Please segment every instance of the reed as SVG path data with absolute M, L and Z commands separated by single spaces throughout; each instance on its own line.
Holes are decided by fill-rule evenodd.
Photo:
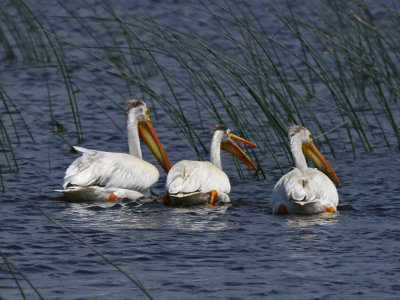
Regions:
M 399 73 L 397 67 L 400 56 L 395 52 L 398 42 L 392 35 L 400 32 L 386 22 L 375 24 L 376 20 L 368 4 L 364 0 L 353 6 L 346 1 L 284 4 L 278 1 L 270 1 L 264 4 L 271 17 L 281 24 L 280 29 L 271 33 L 253 7 L 244 1 L 229 2 L 216 0 L 203 0 L 188 9 L 196 10 L 200 14 L 183 14 L 179 11 L 168 11 L 182 22 L 200 24 L 204 29 L 201 33 L 171 26 L 146 16 L 125 16 L 114 9 L 110 2 L 83 3 L 93 13 L 91 17 L 82 17 L 65 2 L 56 1 L 67 15 L 59 18 L 68 18 L 77 24 L 88 38 L 86 44 L 77 44 L 62 37 L 53 26 L 54 16 L 46 16 L 37 7 L 33 7 L 23 0 L 19 0 L 10 5 L 17 11 L 19 19 L 12 18 L 5 8 L 0 19 L 5 25 L 0 30 L 0 45 L 10 60 L 20 56 L 27 60 L 35 59 L 42 62 L 45 74 L 48 68 L 57 67 L 64 83 L 74 121 L 78 143 L 84 139 L 76 95 L 77 89 L 112 122 L 113 121 L 91 96 L 76 87 L 75 81 L 84 87 L 89 86 L 107 98 L 95 85 L 68 71 L 68 67 L 86 69 L 112 90 L 109 78 L 126 83 L 127 89 L 149 102 L 157 109 L 163 109 L 171 118 L 176 128 L 201 160 L 207 155 L 207 148 L 197 132 L 207 130 L 215 123 L 226 123 L 241 135 L 257 142 L 260 149 L 247 149 L 259 164 L 259 174 L 265 174 L 261 161 L 272 161 L 278 169 L 292 162 L 286 137 L 287 127 L 293 123 L 303 124 L 313 132 L 322 134 L 326 147 L 335 155 L 331 137 L 345 135 L 353 153 L 374 150 L 371 141 L 383 142 L 389 147 L 400 147 L 400 133 L 396 119 L 399 115 L 398 93 Z M 183 106 L 183 101 L 177 93 L 183 89 L 196 107 L 197 118 L 188 118 Z M 383 5 L 381 9 L 390 17 L 391 24 L 397 24 L 399 12 Z M 90 60 L 69 56 L 70 49 L 79 51 Z M 4 141 L 8 141 L 6 132 L 13 128 L 2 125 Z M 339 123 L 344 127 L 329 135 L 323 133 L 338 127 Z M 154 85 L 155 79 L 163 81 L 162 90 Z M 8 167 L 16 159 L 9 155 L 6 159 Z M 107 97 L 112 104 L 120 107 L 119 101 Z M 303 14 L 298 11 L 299 6 L 311 13 Z M 124 94 L 115 91 L 119 98 L 124 99 Z M 52 107 L 50 92 L 48 92 L 49 107 Z M 54 121 L 53 112 L 50 108 L 50 118 Z M 20 45 L 15 50 L 13 44 Z M 33 49 L 28 55 L 28 47 Z M 33 30 L 34 35 L 26 33 Z
M 396 119 L 399 115 L 398 93 L 399 73 L 397 67 L 400 57 L 395 51 L 399 41 L 392 36 L 400 32 L 384 22 L 377 24 L 369 6 L 363 1 L 354 6 L 345 1 L 285 4 L 276 0 L 265 3 L 271 18 L 281 23 L 280 29 L 271 33 L 252 6 L 244 1 L 229 2 L 216 0 L 203 0 L 188 9 L 196 10 L 200 14 L 183 14 L 179 11 L 168 11 L 182 22 L 199 24 L 204 30 L 200 32 L 174 27 L 146 16 L 123 16 L 108 2 L 84 3 L 85 8 L 92 12 L 92 17 L 82 17 L 65 2 L 56 1 L 68 15 L 63 17 L 45 16 L 38 8 L 29 6 L 24 0 L 18 0 L 13 4 L 24 23 L 18 34 L 6 34 L 5 29 L 0 30 L 0 45 L 10 57 L 16 57 L 16 50 L 11 47 L 12 41 L 19 41 L 18 54 L 26 58 L 52 62 L 42 67 L 46 73 L 47 68 L 57 67 L 64 83 L 75 125 L 78 144 L 83 138 L 76 89 L 109 119 L 113 121 L 91 96 L 84 92 L 86 86 L 97 90 L 115 106 L 121 102 L 104 94 L 95 85 L 68 71 L 68 67 L 86 69 L 111 89 L 113 80 L 125 82 L 128 91 L 151 103 L 158 118 L 157 110 L 162 109 L 170 116 L 175 128 L 201 160 L 207 155 L 208 147 L 200 138 L 199 131 L 207 131 L 214 123 L 225 123 L 241 135 L 257 142 L 259 149 L 247 149 L 260 167 L 258 174 L 266 174 L 261 161 L 273 162 L 278 169 L 291 163 L 286 128 L 293 123 L 303 124 L 313 132 L 322 134 L 324 145 L 335 155 L 331 137 L 346 137 L 344 144 L 349 144 L 355 158 L 358 151 L 373 151 L 372 141 L 383 142 L 389 147 L 400 147 L 400 133 Z M 54 19 L 68 18 L 76 23 L 87 37 L 87 44 L 78 44 L 62 37 L 52 25 Z M 183 106 L 183 100 L 178 94 L 183 89 L 196 108 L 197 118 L 188 118 Z M 20 25 L 6 12 L 2 13 L 2 22 L 6 23 L 8 32 Z M 399 12 L 386 6 L 381 6 L 393 24 L 397 24 Z M 69 55 L 71 49 L 80 51 L 85 60 Z M 33 29 L 38 38 L 33 39 L 25 33 Z M 24 44 L 35 49 L 28 57 Z M 296 10 L 300 7 L 312 12 L 304 15 Z M 114 89 L 120 100 L 127 97 Z M 336 127 L 337 133 L 323 134 Z M 49 49 L 40 57 L 39 49 Z M 78 82 L 82 89 L 77 89 L 74 82 Z M 12 129 L 2 126 L 3 132 Z M 50 118 L 54 120 L 51 108 Z M 50 91 L 48 100 L 51 107 Z M 342 123 L 343 129 L 337 127 Z
M 82 244 L 91 250 L 97 255 L 117 270 L 121 274 L 125 277 L 138 288 L 139 288 L 148 299 L 153 299 L 142 283 L 136 277 L 131 275 L 126 271 L 115 263 L 108 257 L 99 250 L 87 242 L 77 234 L 67 228 L 62 224 L 40 208 L 37 204 L 27 199 L 24 200 L 29 204 L 43 216 L 53 223 L 57 225 L 61 229 L 70 235 L 77 240 Z M 22 289 L 21 292 L 22 294 Z
M 193 94 L 193 100 L 208 106 L 210 110 L 223 107 L 229 119 L 239 131 L 247 129 L 245 124 L 241 123 L 231 114 L 231 110 L 235 105 L 245 102 L 247 107 L 254 103 L 259 111 L 264 113 L 253 118 L 253 122 L 266 118 L 268 122 L 261 132 L 262 138 L 268 145 L 279 144 L 281 149 L 274 150 L 266 147 L 273 156 L 278 153 L 287 152 L 286 135 L 287 121 L 304 124 L 315 132 L 324 132 L 331 128 L 337 128 L 337 118 L 345 126 L 354 155 L 360 144 L 364 151 L 372 151 L 371 138 L 382 138 L 388 147 L 395 145 L 399 148 L 398 129 L 395 120 L 399 114 L 395 83 L 398 79 L 396 67 L 398 57 L 390 52 L 394 45 L 388 28 L 380 28 L 373 23 L 372 14 L 366 4 L 352 8 L 344 1 L 333 2 L 326 1 L 314 11 L 318 19 L 304 19 L 298 17 L 291 7 L 275 3 L 269 5 L 274 14 L 282 23 L 283 29 L 272 35 L 267 33 L 260 23 L 248 21 L 255 14 L 245 3 L 233 4 L 221 1 L 203 1 L 203 13 L 210 15 L 218 22 L 218 26 L 194 17 L 189 17 L 176 13 L 179 17 L 188 18 L 188 23 L 195 22 L 203 25 L 223 42 L 215 42 L 200 33 L 191 33 L 151 20 L 138 20 L 143 28 L 156 27 L 149 33 L 159 40 L 157 51 L 173 59 L 194 77 L 198 86 L 207 86 L 196 90 L 206 91 L 200 98 Z M 326 90 L 329 94 L 328 108 L 324 111 L 316 111 L 314 101 L 323 98 L 316 93 L 315 85 Z M 289 33 L 297 42 L 299 50 L 295 51 L 278 39 L 283 30 Z M 329 136 L 323 136 L 333 155 L 333 149 Z M 229 93 L 238 95 L 237 99 L 227 101 Z M 330 118 L 332 111 L 338 115 L 335 119 Z M 394 136 L 397 141 L 389 141 L 388 136 Z M 228 55 L 226 49 L 237 49 Z M 226 84 L 226 90 L 221 90 L 221 83 Z M 338 17 L 332 25 L 332 15 Z M 303 72 L 296 71 L 299 64 Z M 320 11 L 328 11 L 321 17 Z M 392 131 L 388 131 L 386 125 L 390 125 Z M 216 114 L 214 119 L 220 119 L 220 115 Z M 304 5 L 298 2 L 297 7 Z M 276 137 L 275 141 L 270 137 Z
M 1 251 L 0 250 L 0 255 L 3 260 L 4 263 L 7 267 L 20 293 L 22 298 L 24 299 L 28 299 L 26 295 L 18 277 L 22 277 L 22 278 L 32 289 L 38 297 L 40 299 L 44 299 L 44 298 L 39 291 L 23 272 Z
M 0 2 L 0 22 L 2 26 L 0 26 L 0 49 L 5 50 L 0 52 L 0 59 L 4 59 L 11 60 L 21 58 L 27 63 L 38 61 L 49 61 L 49 57 L 46 50 L 45 52 L 46 44 L 44 38 L 40 31 L 39 31 L 35 20 L 31 18 L 31 14 L 27 8 L 21 0 L 14 1 L 7 0 Z
M 348 144 L 355 158 L 360 151 L 372 151 L 377 143 L 400 149 L 399 117 L 400 55 L 396 49 L 400 49 L 400 11 L 379 0 L 379 11 L 385 18 L 376 19 L 374 3 L 367 1 L 251 1 L 202 0 L 192 5 L 182 3 L 191 13 L 185 13 L 181 10 L 172 10 L 166 5 L 165 10 L 188 28 L 173 26 L 150 16 L 126 14 L 118 10 L 108 1 L 81 2 L 90 16 L 82 16 L 65 1 L 56 0 L 63 16 L 48 16 L 32 3 L 24 0 L 0 2 L 0 60 L 8 63 L 0 66 L 1 74 L 11 71 L 15 62 L 24 63 L 22 68 L 40 70 L 44 75 L 43 87 L 46 91 L 49 110 L 48 120 L 36 115 L 8 96 L 6 85 L 0 85 L 0 147 L 1 151 L 0 182 L 3 192 L 7 183 L 3 181 L 3 173 L 18 171 L 17 147 L 28 140 L 35 143 L 35 138 L 24 117 L 29 115 L 46 127 L 49 134 L 56 134 L 65 144 L 70 145 L 84 141 L 79 102 L 91 102 L 119 131 L 123 131 L 87 90 L 91 89 L 121 111 L 123 101 L 129 95 L 146 100 L 159 119 L 161 110 L 170 117 L 169 127 L 173 128 L 199 158 L 204 159 L 208 153 L 208 141 L 202 141 L 201 133 L 206 132 L 216 123 L 224 123 L 240 135 L 257 143 L 258 149 L 246 148 L 257 165 L 257 170 L 252 174 L 235 161 L 240 177 L 264 178 L 272 171 L 292 165 L 286 130 L 293 123 L 302 124 L 313 132 L 324 151 L 335 155 L 335 147 Z M 60 82 L 65 86 L 65 94 L 70 112 L 74 121 L 76 141 L 71 141 L 56 127 L 60 120 L 55 120 L 48 73 L 54 69 L 58 70 Z M 32 204 L 40 213 L 112 265 L 150 298 L 142 284 L 89 244 Z M 85 40 L 66 39 L 54 24 L 64 19 L 79 27 Z M 21 293 L 21 297 L 25 298 L 20 278 L 31 284 L 22 273 L 2 252 L 2 258 Z M 267 27 L 268 20 L 253 7 L 259 8 L 279 25 L 273 31 Z M 71 72 L 72 68 L 86 71 L 96 78 L 96 84 L 76 72 Z M 184 109 L 188 100 L 195 109 L 193 116 Z M 124 92 L 114 88 L 115 81 L 125 85 Z M 113 92 L 113 98 L 103 91 L 105 87 Z M 28 139 L 21 140 L 21 132 L 27 133 Z M 196 24 L 201 31 L 192 30 L 191 24 Z

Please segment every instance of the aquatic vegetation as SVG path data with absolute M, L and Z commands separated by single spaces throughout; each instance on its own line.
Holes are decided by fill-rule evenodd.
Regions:
M 148 299 L 153 299 L 141 282 L 118 265 L 100 251 L 90 244 L 83 240 L 80 236 L 64 226 L 59 222 L 46 213 L 31 201 L 27 200 L 27 202 L 31 205 L 42 215 L 50 221 L 55 224 L 61 229 L 66 232 L 88 248 L 94 252 L 101 258 L 116 269 L 131 282 L 137 287 L 146 295 Z
M 27 95 L 20 95 L 3 79 L 0 86 L 0 184 L 3 190 L 7 187 L 3 174 L 18 171 L 20 159 L 16 149 L 28 143 L 35 143 L 39 135 L 32 134 L 33 120 L 40 125 L 41 134 L 55 137 L 70 147 L 85 140 L 85 134 L 80 107 L 90 104 L 120 133 L 122 129 L 109 113 L 108 107 L 122 108 L 126 99 L 133 97 L 145 100 L 159 119 L 162 111 L 170 117 L 161 121 L 189 146 L 200 160 L 208 156 L 207 140 L 203 141 L 201 135 L 216 123 L 223 123 L 242 136 L 257 143 L 258 149 L 245 148 L 257 167 L 254 173 L 236 164 L 240 177 L 264 178 L 270 172 L 293 164 L 287 137 L 287 128 L 294 123 L 304 125 L 316 135 L 314 139 L 323 152 L 335 155 L 334 148 L 352 152 L 355 158 L 359 152 L 373 151 L 375 144 L 383 143 L 389 148 L 400 148 L 399 114 L 399 59 L 400 11 L 395 7 L 390 7 L 383 1 L 291 1 L 242 1 L 202 0 L 194 4 L 180 3 L 177 7 L 165 4 L 165 13 L 174 16 L 174 24 L 157 15 L 145 15 L 135 12 L 130 12 L 110 1 L 77 1 L 73 3 L 58 0 L 59 15 L 49 15 L 45 9 L 24 0 L 8 0 L 0 3 L 0 74 L 6 76 L 15 72 L 34 71 L 44 95 L 40 99 L 46 108 L 41 114 L 20 100 Z M 51 85 L 55 82 L 63 88 L 63 95 L 54 95 Z M 11 273 L 19 271 L 2 256 Z M 55 108 L 56 101 L 62 102 L 63 111 L 61 115 Z M 57 24 L 66 19 L 68 23 L 68 31 Z M 71 128 L 63 126 L 69 119 L 73 120 Z M 324 142 L 318 144 L 318 135 Z
M 344 1 L 335 2 L 325 1 L 307 5 L 282 4 L 276 1 L 258 3 L 251 6 L 243 2 L 227 3 L 223 1 L 205 0 L 193 6 L 187 4 L 188 9 L 197 12 L 185 14 L 180 10 L 170 10 L 180 23 L 186 24 L 195 23 L 205 29 L 201 32 L 168 24 L 152 16 L 128 15 L 108 2 L 82 5 L 90 14 L 82 17 L 74 7 L 61 1 L 57 2 L 64 14 L 60 16 L 47 16 L 39 9 L 21 0 L 5 6 L 2 16 L 1 45 L 8 59 L 22 58 L 28 61 L 41 61 L 44 72 L 51 68 L 56 68 L 65 87 L 71 113 L 74 119 L 77 143 L 84 141 L 78 102 L 90 101 L 107 117 L 107 112 L 84 90 L 89 87 L 97 90 L 113 104 L 120 107 L 121 101 L 106 94 L 98 88 L 99 84 L 114 90 L 116 97 L 123 99 L 125 95 L 112 86 L 117 82 L 126 83 L 127 90 L 150 103 L 156 111 L 163 109 L 171 118 L 172 124 L 200 159 L 204 159 L 208 151 L 197 133 L 206 130 L 215 122 L 226 123 L 241 135 L 257 142 L 261 150 L 247 149 L 259 167 L 255 176 L 264 177 L 268 171 L 261 161 L 274 161 L 277 169 L 292 163 L 286 137 L 287 127 L 293 123 L 302 124 L 321 135 L 333 156 L 333 141 L 343 147 L 348 143 L 355 156 L 358 151 L 373 151 L 373 142 L 384 142 L 389 147 L 400 147 L 400 134 L 396 119 L 399 115 L 398 92 L 399 74 L 397 68 L 399 57 L 394 49 L 398 46 L 393 32 L 399 12 L 384 6 L 378 8 L 363 1 L 353 6 Z M 85 42 L 79 42 L 58 32 L 54 24 L 61 18 L 68 18 L 82 33 Z M 79 74 L 75 75 L 71 68 L 85 69 L 97 78 L 95 84 Z M 189 117 L 185 110 L 186 97 L 196 106 L 196 118 Z M 271 32 L 267 26 L 271 22 L 281 22 L 281 30 Z M 10 21 L 11 10 L 16 10 L 22 22 Z M 373 16 L 379 12 L 389 17 L 384 22 Z M 49 118 L 58 125 L 50 108 Z M 302 14 L 302 9 L 311 10 L 314 14 Z M 257 11 L 268 11 L 267 17 Z M 19 25 L 18 35 L 12 34 Z M 23 46 L 27 45 L 33 51 L 27 51 Z M 245 176 L 238 165 L 240 176 Z M 182 98 L 182 90 L 187 95 Z
M 44 298 L 39 291 L 31 281 L 2 251 L 0 251 L 0 255 L 3 261 L 14 281 L 23 299 L 27 299 L 26 294 L 25 296 L 24 289 L 25 287 L 22 286 L 21 278 L 22 278 L 24 283 L 25 281 L 35 293 L 38 297 L 40 299 L 44 299 Z M 0 294 L 0 298 L 1 300 L 1 296 Z

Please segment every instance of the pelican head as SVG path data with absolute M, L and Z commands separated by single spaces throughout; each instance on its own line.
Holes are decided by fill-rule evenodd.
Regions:
M 294 151 L 296 151 L 296 145 L 301 145 L 301 149 L 304 155 L 306 155 L 314 164 L 319 170 L 325 174 L 334 182 L 339 186 L 340 184 L 338 179 L 336 175 L 328 163 L 313 143 L 312 136 L 308 129 L 299 125 L 295 125 L 289 128 L 289 137 L 292 148 L 293 155 L 295 155 Z
M 255 169 L 255 165 L 245 152 L 232 140 L 236 140 L 246 144 L 253 147 L 256 147 L 256 144 L 253 143 L 231 133 L 230 129 L 223 125 L 219 124 L 219 125 L 214 126 L 211 132 L 212 139 L 218 139 L 220 142 L 220 148 L 225 151 L 232 153 L 245 163 L 249 167 L 252 169 Z
M 127 126 L 136 126 L 137 123 L 137 130 L 141 139 L 144 141 L 155 157 L 160 164 L 165 170 L 167 172 L 170 170 L 171 166 L 167 156 L 164 149 L 155 132 L 150 121 L 148 109 L 143 101 L 137 100 L 128 100 L 126 103 L 125 114 L 127 121 Z

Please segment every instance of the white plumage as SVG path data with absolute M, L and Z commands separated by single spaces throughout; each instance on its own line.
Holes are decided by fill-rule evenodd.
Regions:
M 143 197 L 150 197 L 150 189 L 146 192 L 142 192 L 131 190 L 119 188 L 105 187 L 97 186 L 91 185 L 93 186 L 71 186 L 64 190 L 55 190 L 63 193 L 68 201 L 73 202 L 83 202 L 87 203 L 94 202 L 114 201 L 116 199 L 122 199 L 137 200 Z
M 121 188 L 144 192 L 148 190 L 152 185 L 156 183 L 159 177 L 159 171 L 154 165 L 147 162 L 132 155 L 123 153 L 116 153 L 93 150 L 74 146 L 75 149 L 83 153 L 83 155 L 75 160 L 68 168 L 65 175 L 63 187 L 66 188 L 71 185 L 86 186 L 93 186 L 91 185 L 103 186 L 106 188 Z
M 251 160 L 232 139 L 236 139 L 255 147 L 256 145 L 232 134 L 226 126 L 222 125 L 216 125 L 211 132 L 212 138 L 210 157 L 211 162 L 184 160 L 179 162 L 172 167 L 168 174 L 166 182 L 166 188 L 168 196 L 166 203 L 181 205 L 201 204 L 208 203 L 213 204 L 214 200 L 222 202 L 229 202 L 230 200 L 228 195 L 231 188 L 229 178 L 222 170 L 220 153 L 220 149 L 226 150 L 236 155 L 250 167 L 254 169 L 254 165 Z
M 292 171 L 282 177 L 275 186 L 272 195 L 272 204 L 274 213 L 316 214 L 326 212 L 336 212 L 339 199 L 337 190 L 332 180 L 339 185 L 339 182 L 335 174 L 329 165 L 313 144 L 310 133 L 306 128 L 299 126 L 292 126 L 289 132 L 292 153 L 296 166 Z M 322 172 L 316 169 L 308 168 L 303 152 L 307 155 Z
M 220 169 L 210 162 L 204 161 L 197 161 L 183 160 L 174 165 L 168 175 L 166 183 L 167 190 L 169 194 L 188 193 L 198 192 L 205 193 L 215 189 L 219 193 L 229 194 L 231 188 L 228 176 Z
M 272 199 L 274 210 L 274 212 L 278 212 L 279 206 L 283 204 L 286 208 L 288 213 L 307 214 L 313 214 L 327 212 L 329 207 L 333 207 L 335 212 L 339 201 L 338 194 L 336 188 L 330 179 L 323 173 L 315 169 L 310 168 L 303 173 L 298 169 L 296 168 L 285 175 L 279 180 L 274 189 Z
M 128 123 L 128 138 L 130 154 L 98 151 L 75 146 L 75 149 L 83 153 L 81 157 L 77 158 L 68 168 L 65 175 L 63 184 L 64 190 L 56 190 L 62 192 L 69 200 L 76 201 L 111 201 L 117 198 L 127 198 L 134 200 L 144 196 L 151 196 L 150 187 L 156 183 L 159 178 L 159 171 L 155 166 L 141 159 L 141 154 L 139 136 L 139 132 L 162 166 L 168 171 L 170 167 L 168 159 L 150 123 L 146 106 L 142 101 L 136 100 L 131 100 L 127 102 L 126 112 Z

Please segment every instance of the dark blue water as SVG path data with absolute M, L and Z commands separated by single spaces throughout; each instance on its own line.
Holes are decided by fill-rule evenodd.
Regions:
M 45 299 L 136 299 L 146 298 L 139 289 L 111 265 L 74 237 L 46 217 L 56 220 L 141 282 L 152 297 L 160 299 L 397 299 L 400 294 L 400 238 L 399 199 L 400 157 L 398 152 L 374 140 L 374 151 L 365 153 L 360 146 L 355 160 L 350 147 L 338 149 L 335 158 L 326 155 L 341 183 L 339 190 L 341 211 L 335 216 L 276 216 L 271 214 L 270 197 L 273 186 L 283 173 L 273 170 L 265 180 L 240 179 L 230 155 L 223 153 L 223 168 L 232 180 L 231 204 L 218 207 L 182 208 L 165 207 L 156 200 L 143 204 L 129 202 L 101 205 L 73 204 L 57 201 L 58 195 L 53 190 L 61 187 L 65 169 L 78 155 L 69 152 L 69 146 L 57 135 L 52 135 L 46 124 L 50 123 L 45 81 L 37 79 L 44 73 L 42 69 L 25 71 L 17 68 L 25 64 L 17 60 L 8 71 L 0 74 L 1 85 L 19 105 L 36 114 L 44 123 L 29 114 L 24 115 L 35 137 L 35 144 L 24 131 L 20 130 L 22 144 L 15 149 L 19 164 L 19 173 L 5 173 L 6 192 L 1 195 L 0 216 L 0 249 L 28 278 Z M 124 100 L 134 96 L 140 98 L 141 92 L 116 79 L 113 85 L 120 94 L 100 85 L 100 89 L 110 98 L 115 98 L 117 105 L 112 104 L 104 95 L 88 87 L 85 92 L 96 99 L 97 105 L 103 107 L 119 129 L 85 97 L 78 95 L 85 140 L 82 146 L 107 151 L 128 151 L 122 111 Z M 154 109 L 149 111 L 155 129 L 163 144 L 172 163 L 185 159 L 196 159 L 172 121 L 155 107 L 159 117 L 154 117 Z M 48 69 L 55 119 L 59 120 L 67 130 L 63 135 L 71 144 L 76 142 L 73 121 L 69 108 L 64 85 L 58 70 Z M 6 265 L 0 264 L 0 296 L 6 299 L 21 299 L 21 295 Z M 131 11 L 152 14 L 177 26 L 178 20 L 153 2 L 142 3 Z M 73 30 L 70 19 L 57 19 L 56 25 L 64 36 L 80 42 L 84 41 L 84 34 L 77 30 Z M 16 275 L 28 299 L 38 298 L 26 282 Z M 164 172 L 152 191 L 157 195 L 163 196 L 165 176 Z M 186 10 L 188 14 L 195 14 L 190 8 L 172 1 L 166 4 L 169 8 Z M 63 14 L 51 6 L 43 6 L 43 11 L 52 16 Z M 188 99 L 184 104 L 187 114 L 191 115 L 196 109 Z M 275 163 L 267 155 L 263 165 L 268 169 L 275 168 Z M 208 131 L 198 131 L 205 145 L 209 146 Z M 333 144 L 340 147 L 344 144 L 339 135 L 332 135 Z M 84 70 L 73 71 L 91 82 L 96 82 L 96 76 L 87 78 Z M 143 149 L 145 159 L 155 164 L 155 160 L 147 149 Z M 130 4 L 121 1 L 114 6 L 119 10 Z M 207 128 L 214 125 L 215 120 L 203 120 Z M 189 98 L 185 91 L 179 90 L 178 97 Z M 70 55 L 83 55 L 73 51 Z M 77 81 L 77 86 L 86 86 Z M 260 15 L 268 12 L 260 10 Z M 272 28 L 273 33 L 280 28 Z

